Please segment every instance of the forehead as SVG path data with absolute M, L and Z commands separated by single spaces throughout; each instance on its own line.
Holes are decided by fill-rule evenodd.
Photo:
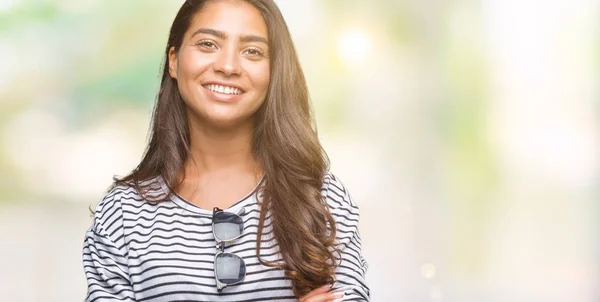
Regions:
M 259 10 L 250 4 L 244 1 L 236 1 L 221 0 L 217 1 L 208 1 L 202 9 L 195 14 L 188 30 L 188 34 L 194 32 L 200 28 L 209 28 L 225 32 L 229 35 L 258 35 L 267 38 L 267 26 Z

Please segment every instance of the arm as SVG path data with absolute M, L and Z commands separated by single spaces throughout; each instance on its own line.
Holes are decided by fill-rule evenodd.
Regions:
M 351 198 L 349 192 L 335 176 L 329 174 L 326 179 L 327 192 L 326 196 L 329 207 L 334 219 L 336 220 L 338 247 L 340 251 L 340 262 L 336 269 L 336 282 L 334 285 L 334 290 L 341 290 L 345 291 L 344 301 L 370 301 L 370 293 L 368 285 L 365 279 L 368 265 L 362 253 L 361 241 L 358 228 L 359 222 L 359 212 L 358 208 Z
M 94 223 L 86 233 L 83 249 L 83 266 L 88 285 L 87 294 L 85 301 L 135 301 L 132 284 L 128 272 L 128 268 L 123 236 L 118 235 L 122 233 L 122 215 L 120 215 L 120 207 L 108 203 L 115 203 L 114 198 L 107 197 L 99 204 L 95 214 Z M 104 227 L 105 222 L 109 222 L 111 234 Z M 113 233 L 113 237 L 109 236 Z

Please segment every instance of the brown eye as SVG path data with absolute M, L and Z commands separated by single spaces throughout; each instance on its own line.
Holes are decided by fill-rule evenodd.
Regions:
M 264 52 L 257 48 L 249 48 L 245 50 L 244 53 L 247 54 L 251 56 L 255 56 L 262 57 L 264 56 Z
M 199 46 L 210 49 L 216 49 L 216 45 L 212 42 L 207 40 L 203 40 L 196 43 L 197 46 Z

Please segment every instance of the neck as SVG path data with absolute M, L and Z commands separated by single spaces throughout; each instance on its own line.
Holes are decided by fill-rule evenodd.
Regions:
M 253 123 L 250 121 L 246 123 L 229 129 L 219 129 L 195 122 L 190 122 L 190 153 L 184 164 L 185 170 L 185 178 L 192 178 L 201 174 L 246 173 L 261 174 L 258 163 L 252 151 L 253 129 Z

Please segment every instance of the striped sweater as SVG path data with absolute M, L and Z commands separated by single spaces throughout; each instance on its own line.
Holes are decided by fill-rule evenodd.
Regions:
M 266 301 L 298 301 L 292 291 L 291 280 L 286 277 L 283 270 L 262 265 L 256 256 L 257 234 L 260 206 L 254 191 L 226 210 L 240 215 L 244 221 L 244 231 L 241 237 L 226 245 L 225 251 L 243 257 L 247 267 L 247 273 L 243 282 L 226 288 L 219 294 L 216 289 L 213 264 L 216 251 L 216 243 L 212 233 L 212 211 L 199 208 L 173 193 L 169 201 L 154 204 L 146 202 L 133 187 L 120 185 L 113 188 L 97 206 L 93 223 L 85 235 L 83 250 L 83 265 L 88 285 L 86 301 Z M 331 173 L 325 176 L 322 192 L 336 221 L 338 247 L 341 251 L 342 261 L 336 269 L 336 283 L 333 287 L 345 290 L 345 301 L 369 301 L 369 290 L 365 280 L 367 265 L 361 251 L 361 243 L 358 229 L 359 213 L 345 186 Z M 267 213 L 260 252 L 261 258 L 267 261 L 282 261 L 273 235 L 270 217 Z M 158 177 L 148 195 L 158 195 L 169 192 L 164 182 Z

